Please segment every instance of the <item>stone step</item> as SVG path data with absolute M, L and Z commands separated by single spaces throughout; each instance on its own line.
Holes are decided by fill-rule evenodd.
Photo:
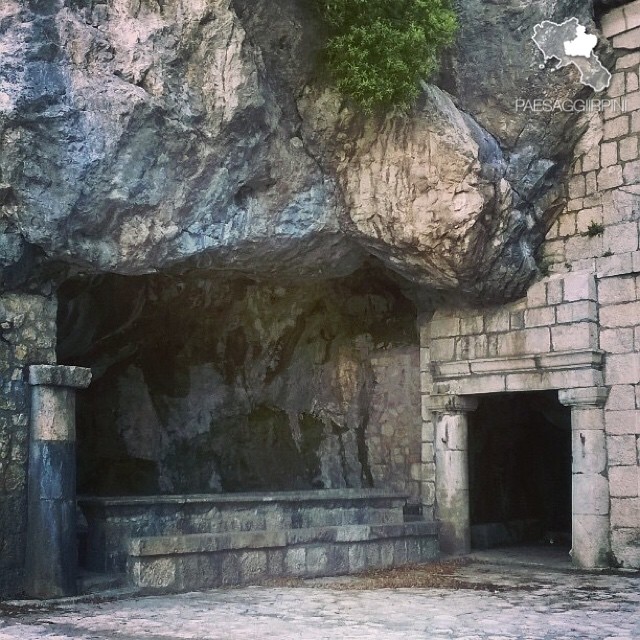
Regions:
M 280 531 L 337 526 L 403 524 L 403 508 L 407 501 L 406 497 L 379 490 L 358 490 L 345 489 L 272 493 L 98 498 L 80 498 L 78 502 L 88 522 L 87 545 L 87 568 L 96 571 L 117 572 L 124 571 L 126 562 L 126 545 L 131 538 L 201 534 L 216 534 L 255 531 Z
M 438 554 L 437 528 L 434 523 L 414 522 L 405 524 L 329 526 L 281 531 L 265 531 L 134 538 L 129 542 L 127 571 L 130 582 L 146 593 L 176 592 L 255 583 L 267 578 L 290 577 L 306 578 L 355 573 L 370 569 L 404 565 L 434 560 Z
M 90 572 L 81 570 L 77 576 L 76 581 L 78 594 L 83 595 L 103 592 L 121 588 L 127 584 L 127 579 L 126 575 L 121 573 L 117 574 L 109 574 Z

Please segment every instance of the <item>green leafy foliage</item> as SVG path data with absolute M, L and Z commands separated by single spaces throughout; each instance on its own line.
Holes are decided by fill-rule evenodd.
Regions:
M 326 64 L 336 88 L 369 113 L 380 108 L 407 107 L 415 100 L 419 92 L 419 80 L 429 76 L 436 69 L 440 50 L 452 42 L 457 26 L 457 19 L 449 0 L 314 0 L 329 31 L 325 52 Z

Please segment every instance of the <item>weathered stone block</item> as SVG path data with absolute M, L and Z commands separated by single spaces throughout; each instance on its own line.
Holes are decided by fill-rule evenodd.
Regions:
M 608 462 L 610 466 L 631 465 L 636 463 L 636 435 L 609 435 L 607 438 L 607 444 Z
M 304 547 L 298 548 L 290 548 L 286 550 L 284 562 L 285 569 L 288 575 L 296 576 L 303 575 L 306 567 L 306 551 Z
M 640 183 L 640 160 L 636 160 L 625 164 L 623 172 L 623 180 L 625 184 L 630 185 L 634 185 Z
M 568 189 L 570 198 L 579 198 L 585 196 L 585 179 L 583 175 L 577 175 L 572 178 L 569 182 Z
M 547 304 L 546 281 L 537 282 L 530 286 L 527 292 L 527 306 L 530 308 L 543 307 Z
M 420 368 L 421 372 L 429 371 L 429 368 L 431 360 L 431 348 L 421 347 L 420 350 Z
M 558 231 L 557 236 L 563 238 L 575 235 L 576 231 L 576 210 L 562 214 L 558 220 Z M 577 208 L 582 210 L 582 204 Z M 572 202 L 578 202 L 576 199 Z
M 582 168 L 585 173 L 594 171 L 600 168 L 600 150 L 599 145 L 595 144 L 589 150 L 582 158 Z
M 422 462 L 433 462 L 435 453 L 433 443 L 427 442 L 423 442 L 421 449 L 421 458 Z M 632 394 L 634 398 L 635 403 L 635 397 L 632 390 Z
M 590 515 L 574 514 L 572 521 L 572 534 L 573 562 L 576 566 L 589 568 L 598 567 L 608 567 L 610 563 L 609 558 L 610 547 L 609 542 L 609 515 Z
M 255 550 L 251 551 L 246 551 L 240 554 L 240 563 L 241 581 L 247 583 L 254 581 L 258 578 L 266 575 L 267 561 L 267 553 L 263 550 Z
M 626 20 L 622 6 L 605 14 L 602 19 L 602 30 L 603 34 L 606 38 L 610 38 L 627 30 Z
M 564 302 L 571 302 L 583 300 L 589 300 L 596 301 L 596 287 L 594 275 L 588 272 L 569 273 L 564 279 Z
M 640 434 L 640 412 L 636 410 L 628 410 L 624 411 L 605 411 L 605 426 L 607 434 L 612 435 L 633 435 Z
M 605 228 L 603 236 L 603 244 L 615 253 L 623 253 L 636 251 L 638 248 L 638 227 L 636 221 L 628 223 L 623 223 Z
M 460 323 L 460 335 L 474 335 L 481 334 L 484 330 L 484 318 L 482 315 L 478 315 L 479 316 L 465 317 L 461 318 Z
M 551 306 L 542 307 L 533 309 L 529 309 L 525 311 L 525 326 L 528 328 L 544 326 L 549 326 L 555 323 L 555 308 Z
M 499 309 L 499 310 L 488 312 L 485 317 L 485 328 L 488 333 L 497 332 L 505 332 L 510 330 L 510 322 L 509 311 L 505 309 Z
M 579 515 L 605 515 L 609 513 L 610 504 L 609 485 L 607 478 L 601 475 L 596 474 L 583 476 L 575 475 L 572 490 L 572 513 Z
M 628 115 L 623 115 L 610 120 L 606 121 L 604 125 L 604 134 L 603 136 L 604 140 L 608 140 L 621 137 L 627 135 L 629 132 L 630 123 Z M 607 174 L 604 174 L 603 178 L 606 179 Z M 609 187 L 599 187 L 602 188 L 611 188 Z
M 476 376 L 478 375 L 465 378 L 458 391 L 461 393 L 471 394 L 488 393 L 498 393 L 506 390 L 506 375 L 490 375 Z
M 563 300 L 563 279 L 557 276 L 549 279 L 547 283 L 547 303 L 551 305 L 561 304 Z
M 556 326 L 551 328 L 551 337 L 552 347 L 554 351 L 568 351 L 589 348 L 597 348 L 598 344 L 598 339 L 597 324 L 590 322 L 582 322 L 580 323 Z
M 640 354 L 612 354 L 607 356 L 605 366 L 605 379 L 607 385 L 622 384 L 637 384 L 640 380 Z
M 624 567 L 636 567 L 640 566 L 640 547 L 637 543 L 637 535 L 638 537 L 637 527 L 631 528 L 614 528 L 611 532 L 611 543 L 612 551 L 617 561 Z
M 617 143 L 614 141 L 601 144 L 601 167 L 608 167 L 617 164 L 618 159 L 617 148 Z M 610 89 L 613 87 L 619 91 L 618 96 L 625 92 L 625 74 L 621 73 L 619 74 L 615 74 L 611 84 Z M 618 88 L 614 87 L 614 80 L 617 79 Z
M 431 339 L 442 337 L 451 337 L 460 335 L 460 319 L 457 317 L 443 317 L 434 317 L 430 325 L 430 331 Z
M 633 254 L 629 253 L 616 255 L 599 257 L 596 261 L 597 274 L 600 278 L 620 275 L 630 273 L 632 270 L 632 260 Z
M 622 7 L 625 16 L 626 22 L 626 26 L 627 30 L 629 30 L 640 26 L 640 0 L 634 0 Z M 640 48 L 640 39 L 637 42 L 637 47 Z
M 616 69 L 626 69 L 640 65 L 640 51 L 635 53 L 631 53 L 624 55 L 619 58 L 616 63 Z
M 638 136 L 635 135 L 624 139 L 620 141 L 620 159 L 624 162 L 634 160 L 639 157 L 638 144 Z
M 136 559 L 133 563 L 133 570 L 136 575 L 136 579 L 135 584 L 143 589 L 147 588 L 160 589 L 170 589 L 175 585 L 176 577 L 176 563 L 174 558 L 154 558 L 145 560 Z
M 443 339 L 434 339 L 431 341 L 430 356 L 431 361 L 450 361 L 454 359 L 455 353 L 455 338 L 445 338 Z
M 635 389 L 633 385 L 615 385 L 611 388 L 606 405 L 606 409 L 614 411 L 619 410 L 631 410 L 635 409 Z
M 636 463 L 631 466 L 613 466 L 609 468 L 609 478 L 611 497 L 638 497 L 638 489 L 640 481 L 640 468 Z M 640 519 L 637 523 L 640 524 Z
M 88 387 L 91 381 L 91 370 L 83 367 L 55 365 L 31 365 L 29 368 L 29 384 L 34 385 L 38 385 L 59 386 L 75 388 L 84 388 Z
M 598 295 L 600 304 L 604 305 L 617 304 L 628 302 L 636 301 L 636 282 L 634 276 L 621 277 L 603 278 L 598 281 Z
M 280 577 L 286 575 L 284 564 L 284 560 L 286 551 L 283 549 L 269 549 L 267 556 L 267 572 L 270 577 Z
M 611 498 L 611 523 L 612 527 L 634 527 L 637 531 L 638 522 L 640 522 L 640 498 Z
M 638 48 L 638 43 L 640 40 L 640 27 L 638 27 L 615 36 L 613 40 L 613 47 L 619 49 L 628 49 L 633 50 Z
M 601 432 L 605 424 L 605 412 L 603 409 L 594 407 L 589 408 L 579 405 L 572 409 L 572 430 L 577 430 L 581 432 L 592 431 Z M 567 404 L 566 400 L 560 396 L 561 403 Z
M 307 549 L 306 558 L 306 575 L 315 576 L 319 576 L 326 575 L 330 569 L 329 554 L 327 548 L 324 546 L 312 546 Z
M 363 571 L 367 565 L 366 560 L 365 545 L 361 544 L 350 544 L 348 553 L 349 563 L 349 571 L 354 572 Z
M 586 234 L 594 224 L 602 224 L 604 219 L 602 204 L 598 206 L 584 209 L 576 214 L 576 234 Z
M 640 301 L 635 302 L 603 306 L 600 310 L 600 321 L 603 328 L 613 328 L 635 326 L 638 322 L 640 315 Z
M 421 482 L 421 500 L 423 505 L 435 505 L 435 481 L 431 482 Z
M 546 328 L 527 329 L 524 331 L 525 339 L 525 348 L 524 353 L 536 354 L 539 353 L 548 353 L 551 349 L 551 342 L 550 329 L 545 327 Z
M 640 91 L 636 91 L 629 93 L 625 96 L 625 105 L 628 111 L 635 111 L 640 110 Z
M 436 438 L 435 443 L 436 455 L 441 451 L 449 452 L 454 451 L 466 451 L 468 447 L 468 439 L 466 423 L 466 418 L 458 414 L 437 414 L 436 425 Z
M 512 311 L 510 314 L 510 327 L 512 331 L 516 331 L 524 328 L 524 310 L 520 310 L 516 311 Z
M 596 321 L 598 316 L 596 303 L 589 301 L 580 301 L 578 302 L 559 304 L 556 309 L 556 320 L 558 324 L 563 324 L 584 321 Z
M 435 435 L 435 431 L 433 423 L 431 420 L 431 411 L 429 407 L 429 396 L 424 395 L 422 396 L 423 402 L 423 412 L 426 412 L 428 418 L 426 421 L 423 417 L 421 439 L 422 437 L 422 442 L 433 442 Z
M 616 165 L 601 169 L 597 178 L 598 189 L 602 191 L 604 190 L 616 188 L 624 183 L 622 166 Z
M 607 465 L 607 455 L 605 433 L 602 429 L 597 430 L 593 429 L 572 429 L 572 472 L 582 474 L 600 474 L 606 471 Z

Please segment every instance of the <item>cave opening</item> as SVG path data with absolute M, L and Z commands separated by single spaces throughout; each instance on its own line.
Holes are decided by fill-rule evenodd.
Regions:
M 474 549 L 514 546 L 545 546 L 567 551 L 571 544 L 571 410 L 560 403 L 556 391 L 481 395 L 478 409 L 469 415 L 469 471 L 471 544 Z
M 381 269 L 370 265 L 344 278 L 304 282 L 261 282 L 241 275 L 196 272 L 139 276 L 102 275 L 70 278 L 59 290 L 58 362 L 92 368 L 93 382 L 88 390 L 79 395 L 77 405 L 77 490 L 79 495 L 128 496 L 360 488 L 381 488 L 409 495 L 414 503 L 419 503 L 419 485 L 410 467 L 420 463 L 419 354 L 415 306 L 394 278 Z

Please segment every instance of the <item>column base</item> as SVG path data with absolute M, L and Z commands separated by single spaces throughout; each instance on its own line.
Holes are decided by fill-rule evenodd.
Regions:
M 571 554 L 574 566 L 585 569 L 598 568 L 605 568 L 611 566 L 611 559 L 609 533 L 609 515 L 573 515 L 572 547 Z

